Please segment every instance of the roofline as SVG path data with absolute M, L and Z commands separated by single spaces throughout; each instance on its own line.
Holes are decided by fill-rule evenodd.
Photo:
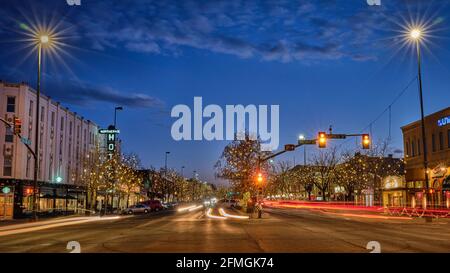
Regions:
M 45 95 L 44 93 L 40 93 L 40 97 L 45 99 L 49 101 L 55 105 L 55 106 L 60 108 L 65 111 L 72 114 L 76 117 L 77 117 L 82 121 L 80 122 L 85 122 L 90 125 L 93 125 L 99 127 L 99 125 L 89 119 L 85 119 L 84 117 L 79 115 L 75 112 L 71 111 L 68 107 L 64 106 L 58 101 L 54 100 L 49 96 Z M 7 87 L 11 87 L 20 88 L 20 86 L 25 86 L 30 91 L 35 94 L 38 92 L 27 83 L 26 82 L 16 83 L 7 82 L 2 80 L 0 80 L 0 84 L 6 85 Z
M 421 119 L 415 121 L 400 127 L 402 130 L 407 129 L 414 126 L 415 125 L 417 125 L 421 123 Z M 446 108 L 445 108 L 430 114 L 424 117 L 425 120 L 435 115 L 436 115 L 441 112 L 448 111 L 450 110 L 450 106 Z

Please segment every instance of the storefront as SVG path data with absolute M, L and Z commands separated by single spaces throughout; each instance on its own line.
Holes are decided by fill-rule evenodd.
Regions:
M 388 176 L 383 179 L 382 183 L 383 187 L 383 206 L 388 207 L 400 207 L 407 206 L 407 192 L 405 180 L 404 176 Z
M 449 201 L 448 201 L 450 193 L 448 187 L 448 180 L 450 180 L 450 168 L 444 165 L 445 164 L 440 164 L 431 171 L 430 188 L 429 186 L 430 192 L 429 196 L 430 200 L 430 206 L 437 208 L 449 208 Z
M 450 174 L 450 123 L 446 122 L 450 119 L 450 107 L 424 117 L 426 147 L 423 143 L 422 121 L 418 120 L 402 127 L 404 146 L 406 172 L 405 174 L 407 183 L 408 195 L 408 201 L 412 207 L 431 208 L 449 208 L 448 203 L 448 190 L 444 188 L 444 183 Z M 426 165 L 424 154 L 425 150 L 427 153 L 427 160 Z
M 43 214 L 62 213 L 66 214 L 77 213 L 84 211 L 85 203 L 85 191 L 83 187 L 79 186 L 54 183 L 39 182 L 37 190 L 38 202 L 38 213 Z M 23 218 L 31 215 L 33 211 L 33 181 L 13 180 L 2 180 L 0 183 L 0 220 L 5 220 Z
M 9 220 L 13 218 L 13 211 L 14 189 L 9 186 L 0 186 L 0 220 Z

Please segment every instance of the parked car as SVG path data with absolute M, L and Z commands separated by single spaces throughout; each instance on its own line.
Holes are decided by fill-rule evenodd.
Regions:
M 141 203 L 141 204 L 145 205 L 149 207 L 151 211 L 156 211 L 163 210 L 164 208 L 161 202 L 162 201 L 156 200 L 148 200 Z
M 150 207 L 143 204 L 136 204 L 138 205 L 134 205 L 124 210 L 125 213 L 130 214 L 145 213 L 149 213 L 151 209 Z

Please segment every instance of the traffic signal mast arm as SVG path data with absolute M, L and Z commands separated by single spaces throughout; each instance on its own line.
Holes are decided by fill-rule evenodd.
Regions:
M 21 141 L 27 148 L 34 158 L 36 158 L 36 154 L 35 153 L 28 144 Z M 14 131 L 14 126 L 12 125 L 8 122 L 2 118 L 0 118 L 0 121 L 4 123 L 6 126 L 7 127 L 11 128 Z M 15 132 L 13 133 L 15 134 L 21 139 L 22 139 L 22 136 L 20 134 L 16 134 Z
M 289 144 L 285 145 L 285 149 L 276 153 L 266 157 L 259 160 L 260 163 L 264 162 L 280 155 L 286 152 L 293 151 L 297 148 L 304 145 L 315 145 L 317 141 L 317 139 L 312 139 L 314 140 L 299 140 L 299 143 L 297 144 Z
M 362 145 L 363 149 L 370 149 L 370 138 L 369 134 L 327 134 L 323 132 L 319 132 L 318 139 L 312 139 L 308 140 L 304 139 L 299 139 L 297 144 L 286 144 L 285 149 L 276 153 L 266 157 L 259 160 L 259 164 L 266 161 L 285 153 L 286 152 L 293 151 L 297 148 L 304 145 L 315 145 L 319 142 L 319 148 L 326 148 L 326 139 L 346 139 L 347 137 L 362 136 Z

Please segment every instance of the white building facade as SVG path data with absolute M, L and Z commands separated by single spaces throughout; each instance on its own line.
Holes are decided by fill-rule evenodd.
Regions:
M 65 209 L 83 206 L 83 192 L 82 173 L 89 166 L 89 156 L 100 144 L 101 139 L 96 124 L 80 116 L 48 97 L 41 94 L 40 101 L 40 117 L 36 117 L 36 91 L 25 84 L 16 84 L 0 82 L 0 118 L 11 123 L 16 116 L 22 123 L 21 136 L 31 141 L 30 147 L 34 151 L 35 127 L 39 121 L 39 167 L 38 178 L 39 184 L 40 210 L 60 208 Z M 0 187 L 9 187 L 13 196 L 3 197 L 3 203 L 9 207 L 3 218 L 7 218 L 18 215 L 31 208 L 31 191 L 34 172 L 34 159 L 24 143 L 8 128 L 2 123 L 0 127 Z M 14 205 L 10 206 L 12 197 Z

